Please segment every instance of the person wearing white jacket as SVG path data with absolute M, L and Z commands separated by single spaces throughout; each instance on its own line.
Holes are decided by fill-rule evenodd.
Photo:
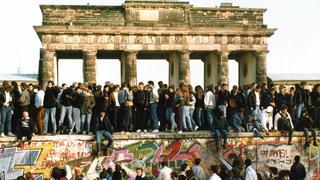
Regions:
M 213 85 L 209 85 L 211 86 L 208 86 L 208 91 L 205 93 L 204 102 L 207 115 L 207 124 L 209 128 L 210 129 L 211 129 L 213 118 L 214 111 L 213 111 L 216 106 L 216 101 L 213 89 Z
M 251 159 L 246 159 L 245 162 L 246 167 L 245 172 L 245 180 L 258 180 L 257 174 L 255 169 L 252 166 L 252 164 Z
M 168 167 L 168 163 L 167 161 L 163 161 L 162 163 L 161 161 L 161 165 L 162 167 L 158 175 L 157 180 L 167 180 L 171 179 L 171 175 L 172 169 Z

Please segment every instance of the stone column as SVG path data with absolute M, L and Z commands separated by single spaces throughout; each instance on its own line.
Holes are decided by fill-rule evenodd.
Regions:
M 229 52 L 227 51 L 222 51 L 220 54 L 220 56 L 218 62 L 218 85 L 221 85 L 223 83 L 227 83 L 228 85 L 229 81 L 229 73 L 228 62 L 229 58 L 228 60 Z
M 121 83 L 124 82 L 126 82 L 126 74 L 125 72 L 126 68 L 125 69 L 126 62 L 125 64 L 126 60 L 126 56 L 125 53 L 121 53 L 120 60 L 121 74 Z
M 179 53 L 179 83 L 184 82 L 182 83 L 189 84 L 190 84 L 190 53 L 189 51 L 182 51 L 180 52 Z
M 213 52 L 210 52 L 209 54 L 205 56 L 202 60 L 204 63 L 204 87 L 206 87 L 209 85 L 217 85 L 218 81 L 218 58 L 217 53 Z
M 39 62 L 38 69 L 38 79 L 39 85 L 42 84 L 40 85 L 44 85 L 43 78 L 43 73 L 42 75 L 43 71 L 42 73 L 43 65 L 44 50 L 42 47 L 40 50 Z
M 137 85 L 137 51 L 127 51 L 129 52 L 125 52 L 125 82 L 129 84 L 130 86 L 134 86 Z
M 177 87 L 178 89 L 179 83 L 179 57 L 177 52 L 174 52 L 170 53 L 168 58 L 169 66 L 169 85 L 174 85 L 176 89 Z
M 267 52 L 263 51 L 261 52 L 257 52 L 256 55 L 256 82 L 261 84 L 262 83 L 267 83 L 267 77 L 266 60 Z
M 56 52 L 54 51 L 41 49 L 40 52 L 42 58 L 39 60 L 43 62 L 40 62 L 39 65 L 39 75 L 40 79 L 41 77 L 40 82 L 42 82 L 44 87 L 48 81 L 55 81 L 54 76 L 54 62 L 56 58 Z
M 83 51 L 83 74 L 84 82 L 89 83 L 95 83 L 96 81 L 96 57 L 97 51 L 91 50 L 87 50 Z
M 237 58 L 237 59 L 239 66 L 239 84 L 240 86 L 249 85 L 256 81 L 256 58 L 253 52 L 242 52 Z

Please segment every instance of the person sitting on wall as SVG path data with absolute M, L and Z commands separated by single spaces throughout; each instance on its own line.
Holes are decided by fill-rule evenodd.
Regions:
M 268 132 L 272 131 L 273 125 L 273 108 L 272 106 L 268 106 L 267 108 L 261 111 L 259 115 L 259 119 L 261 123 L 264 130 L 268 135 Z
M 244 113 L 245 111 L 242 107 L 239 111 L 239 112 L 234 113 L 231 118 L 231 129 L 235 131 L 236 132 L 245 132 L 245 128 L 243 126 L 245 122 L 245 117 Z
M 309 143 L 309 137 L 308 132 L 311 131 L 313 136 L 314 141 L 313 145 L 315 146 L 319 146 L 317 144 L 317 140 L 316 129 L 314 127 L 314 122 L 310 115 L 309 114 L 307 110 L 303 110 L 302 113 L 301 120 L 301 124 L 304 129 L 305 135 L 305 147 L 309 147 L 310 146 Z
M 274 128 L 277 132 L 278 128 L 281 132 L 289 132 L 288 146 L 289 145 L 291 145 L 292 136 L 294 127 L 292 121 L 290 114 L 288 112 L 288 108 L 285 104 L 284 106 L 282 106 L 280 111 L 275 115 L 275 124 Z
M 252 132 L 254 133 L 256 137 L 261 137 L 259 138 L 263 139 L 263 135 L 262 137 L 261 132 L 263 132 L 263 128 L 261 123 L 257 120 L 253 117 L 255 116 L 249 115 L 248 116 L 248 121 L 246 125 L 247 130 L 248 132 Z
M 34 137 L 34 124 L 33 119 L 29 117 L 29 113 L 26 111 L 24 111 L 22 115 L 22 118 L 18 120 L 17 136 L 18 142 L 21 147 L 22 143 L 22 140 L 23 136 L 26 136 L 29 144 L 31 144 L 31 139 L 33 135 Z
M 213 133 L 215 137 L 216 147 L 217 152 L 221 151 L 220 150 L 220 144 L 221 146 L 220 140 L 221 134 L 222 134 L 224 138 L 223 149 L 225 149 L 227 144 L 228 133 L 228 129 L 227 120 L 225 116 L 224 118 L 224 113 L 221 109 L 217 108 L 216 109 L 216 118 L 214 118 L 212 125 L 212 133 Z
M 97 156 L 98 156 L 101 149 L 102 142 L 104 138 L 106 138 L 108 139 L 108 143 L 105 150 L 104 149 L 104 153 L 106 156 L 108 152 L 108 148 L 111 147 L 111 146 L 113 142 L 112 134 L 113 132 L 110 121 L 105 111 L 100 111 L 99 114 L 99 116 L 96 121 L 96 132 L 97 150 Z

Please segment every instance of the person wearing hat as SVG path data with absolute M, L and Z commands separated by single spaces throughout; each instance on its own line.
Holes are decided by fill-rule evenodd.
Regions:
M 272 131 L 273 125 L 273 110 L 272 106 L 268 106 L 266 109 L 262 110 L 260 114 L 259 115 L 259 119 L 261 123 L 264 130 L 268 133 L 270 131 Z
M 290 114 L 288 112 L 288 107 L 285 105 L 281 107 L 281 111 L 276 114 L 275 116 L 274 129 L 277 131 L 279 128 L 279 131 L 284 132 L 289 132 L 289 135 L 288 144 L 291 145 L 292 136 L 294 127 L 292 121 Z

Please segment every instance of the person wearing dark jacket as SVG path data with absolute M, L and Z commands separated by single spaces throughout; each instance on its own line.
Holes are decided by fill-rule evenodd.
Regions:
M 223 112 L 224 117 L 226 117 L 227 107 L 227 101 L 230 95 L 229 91 L 228 90 L 228 85 L 225 83 L 224 82 L 221 86 L 221 90 L 219 91 L 218 92 L 217 104 L 216 104 L 218 108 L 220 108 Z
M 5 131 L 5 124 L 7 124 L 7 126 L 6 128 L 8 132 L 8 136 L 13 136 L 11 129 L 11 125 L 12 115 L 14 111 L 14 105 L 13 107 L 14 101 L 14 97 L 11 91 L 11 86 L 8 84 L 6 84 L 3 88 L 3 89 L 0 93 L 0 104 L 1 116 L 0 120 L 1 130 L 0 128 L 1 137 L 5 137 L 4 133 Z
M 312 113 L 312 117 L 314 121 L 316 128 L 320 128 L 320 84 L 318 84 L 314 86 L 313 90 L 310 94 L 309 102 L 310 108 L 310 112 Z
M 22 117 L 19 121 L 18 123 L 17 134 L 17 139 L 20 145 L 21 145 L 22 141 L 22 137 L 25 136 L 26 136 L 29 144 L 31 143 L 31 139 L 34 134 L 35 130 L 34 129 L 34 123 L 33 119 L 29 117 L 29 113 L 26 111 L 24 111 Z
M 177 125 L 175 121 L 175 117 L 173 103 L 175 97 L 175 93 L 173 87 L 169 87 L 167 91 L 166 91 L 164 95 L 165 97 L 166 116 L 167 120 L 169 121 L 170 127 L 170 131 L 173 132 L 177 127 Z
M 73 121 L 69 121 L 69 126 L 70 132 L 68 133 L 72 134 L 73 133 L 74 125 L 76 128 L 76 132 L 77 134 L 81 133 L 81 110 L 80 110 L 83 105 L 84 100 L 84 96 L 82 90 L 78 86 L 72 96 L 72 111 Z
M 306 170 L 303 164 L 300 163 L 300 156 L 296 155 L 298 156 L 295 156 L 294 160 L 295 162 L 293 164 L 290 169 L 290 180 L 301 180 L 305 178 L 306 176 Z
M 261 91 L 260 93 L 261 89 L 259 85 L 258 85 L 255 90 L 250 91 L 247 98 L 247 107 L 252 116 L 254 116 L 254 118 L 258 119 L 258 115 L 260 114 L 261 110 L 261 100 L 262 102 Z
M 81 128 L 80 128 L 83 132 L 83 134 L 88 134 L 90 131 L 90 126 L 92 114 L 92 110 L 95 105 L 95 100 L 93 95 L 91 91 L 92 90 L 86 90 L 85 88 L 84 93 L 84 97 L 83 103 L 81 107 Z M 86 122 L 86 129 L 84 129 L 84 126 Z
M 72 96 L 72 89 L 68 87 L 65 85 L 63 85 L 63 91 L 61 95 L 61 106 L 62 104 L 61 110 L 59 124 L 59 131 L 62 132 L 63 128 L 63 124 L 66 114 L 67 116 L 69 125 L 69 129 L 71 130 L 73 125 L 72 114 L 72 103 L 73 105 Z
M 309 98 L 310 94 L 309 90 L 304 86 L 306 86 L 306 82 L 302 82 L 301 81 L 300 86 L 298 86 L 295 92 L 295 96 L 294 100 L 296 108 L 296 125 L 299 126 L 300 126 L 300 123 L 301 113 L 304 108 L 307 108 Z
M 286 93 L 286 87 L 282 85 L 281 84 L 279 88 L 280 92 L 276 94 L 275 103 L 276 101 L 276 110 L 279 111 L 280 111 L 281 107 L 285 105 L 288 106 L 288 99 Z
M 134 110 L 136 111 L 136 117 L 134 123 L 135 130 L 139 133 L 144 130 L 147 130 L 148 126 L 147 125 L 147 108 L 148 110 L 147 96 L 148 92 L 145 90 L 143 89 L 145 88 L 143 82 L 140 82 L 138 86 L 138 90 L 133 94 Z
M 304 128 L 305 136 L 305 147 L 309 147 L 310 146 L 309 143 L 309 137 L 308 132 L 311 131 L 313 136 L 314 141 L 313 145 L 315 146 L 319 146 L 317 144 L 317 140 L 316 129 L 314 127 L 314 122 L 310 115 L 309 115 L 308 111 L 304 110 L 302 113 L 301 122 L 302 127 Z
M 213 126 L 212 133 L 213 133 L 215 137 L 216 147 L 217 152 L 221 151 L 220 150 L 220 145 L 221 145 L 220 141 L 221 135 L 222 135 L 224 139 L 223 145 L 222 145 L 224 150 L 225 149 L 227 144 L 228 132 L 228 128 L 226 116 L 225 118 L 223 112 L 221 109 L 217 108 L 216 108 L 215 112 L 216 116 L 213 121 Z
M 59 92 L 59 89 L 54 87 L 54 83 L 52 81 L 48 81 L 46 91 L 45 90 L 44 103 L 45 112 L 44 121 L 44 134 L 47 134 L 48 128 L 48 122 L 50 118 L 51 120 L 53 130 L 53 134 L 56 134 L 56 110 L 57 100 L 57 96 Z
M 108 148 L 111 147 L 111 146 L 113 142 L 112 134 L 113 132 L 110 121 L 108 117 L 104 111 L 100 111 L 98 119 L 96 121 L 96 132 L 97 150 L 97 156 L 98 156 L 101 149 L 102 142 L 104 138 L 106 138 L 108 139 L 108 143 L 104 152 L 105 156 L 108 152 Z

